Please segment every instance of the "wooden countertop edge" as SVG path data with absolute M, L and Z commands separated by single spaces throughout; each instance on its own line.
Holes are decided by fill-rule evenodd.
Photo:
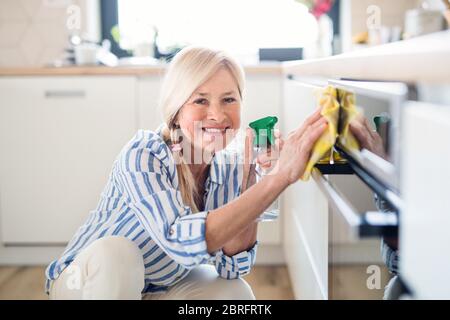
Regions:
M 450 30 L 448 30 L 411 39 L 373 47 L 320 59 L 306 60 L 243 66 L 247 75 L 290 75 L 299 77 L 306 76 L 333 78 L 345 78 L 371 80 L 415 82 L 450 82 L 449 72 L 450 68 Z M 0 68 L 0 76 L 53 76 L 57 75 L 64 76 L 89 75 L 129 75 L 133 76 L 164 75 L 165 65 L 143 67 L 139 66 L 131 67 L 127 66 L 111 67 L 98 66 L 90 67 L 64 67 L 58 68 L 54 67 L 18 68 Z
M 153 75 L 162 76 L 166 68 L 163 66 L 139 67 L 108 67 L 102 66 L 84 67 L 75 66 L 71 67 L 6 67 L 0 68 L 0 76 L 75 76 L 98 75 L 121 75 L 140 76 Z M 277 65 L 263 66 L 245 66 L 244 69 L 247 74 L 270 74 L 281 75 L 282 71 L 281 64 Z

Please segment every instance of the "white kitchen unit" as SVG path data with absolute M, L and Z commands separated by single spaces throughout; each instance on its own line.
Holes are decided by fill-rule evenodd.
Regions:
M 163 121 L 162 112 L 158 107 L 159 94 L 162 80 L 162 75 L 148 75 L 146 76 L 139 76 L 137 79 L 137 121 L 139 128 L 151 130 L 155 130 Z
M 291 277 L 295 295 L 299 299 L 328 299 L 331 295 L 329 286 L 329 266 L 335 264 L 354 264 L 361 265 L 381 262 L 379 250 L 380 244 L 379 238 L 361 239 L 342 217 L 342 213 L 337 210 L 334 203 L 330 203 L 327 192 L 322 189 L 323 185 L 318 183 L 313 175 L 308 182 L 300 181 L 289 187 L 283 195 L 284 229 L 283 237 L 285 256 Z M 298 77 L 284 79 L 284 103 L 282 109 L 283 129 L 286 133 L 298 128 L 317 107 L 318 94 L 329 83 L 327 79 Z M 344 175 L 327 175 L 322 179 L 328 187 L 328 181 L 349 200 L 357 212 L 376 211 L 372 191 L 354 175 Z M 375 105 L 370 105 L 375 109 Z
M 450 199 L 449 195 L 450 185 L 450 105 L 441 105 L 419 102 L 410 102 L 405 106 L 403 119 L 404 155 L 402 159 L 402 175 L 401 183 L 404 196 L 404 208 L 401 221 L 400 246 L 401 253 L 400 268 L 400 273 L 414 298 L 421 299 L 450 299 L 450 235 L 449 231 L 450 221 Z
M 399 232 L 399 255 L 400 277 L 411 291 L 408 297 L 417 298 L 446 298 L 450 297 L 448 271 L 450 267 L 448 237 L 450 204 L 448 194 L 450 175 L 448 168 L 449 161 L 450 112 L 448 103 L 439 106 L 435 105 L 448 97 L 449 71 L 450 30 L 425 36 L 322 59 L 306 61 L 286 62 L 283 69 L 286 76 L 282 112 L 286 130 L 297 127 L 314 106 L 314 85 L 323 86 L 328 82 L 344 89 L 349 88 L 360 96 L 356 98 L 356 103 L 361 102 L 367 117 L 371 119 L 375 115 L 388 115 L 388 121 L 381 133 L 386 137 L 389 144 L 387 161 L 362 149 L 353 156 L 338 146 L 361 181 L 371 188 L 369 192 L 382 194 L 388 205 L 378 211 L 373 211 L 373 202 L 354 177 L 326 175 L 314 175 L 314 182 L 299 182 L 290 187 L 283 196 L 285 216 L 283 235 L 286 259 L 296 298 L 326 299 L 333 296 L 332 288 L 328 287 L 327 264 L 347 262 L 380 263 L 365 255 L 364 248 L 373 252 L 380 250 L 366 241 L 358 241 L 355 247 L 351 241 L 359 236 L 370 236 L 376 233 L 392 236 Z M 435 103 L 405 102 L 410 98 Z M 339 212 L 344 223 L 337 223 L 335 212 Z M 335 186 L 343 187 L 346 192 L 342 193 Z M 332 249 L 336 246 L 340 247 L 338 252 Z M 355 254 L 363 259 L 355 260 Z
M 299 299 L 328 299 L 328 205 L 326 199 L 312 178 L 311 179 L 307 182 L 299 182 L 289 187 L 283 195 L 283 202 L 284 226 L 283 238 L 285 258 L 288 265 L 295 297 Z M 299 127 L 309 114 L 315 110 L 316 104 L 316 91 L 321 87 L 301 82 L 287 79 L 284 82 L 284 104 L 281 115 L 283 122 L 283 131 L 289 132 Z
M 263 117 L 270 116 L 277 116 L 280 122 L 275 126 L 280 129 L 281 123 L 280 114 L 282 99 L 282 86 L 281 75 L 265 74 L 251 74 L 246 76 L 246 94 L 244 98 L 244 104 L 242 108 L 241 127 L 246 128 L 250 122 Z M 258 238 L 261 243 L 267 246 L 261 250 L 268 250 L 267 253 L 260 250 L 258 257 L 258 261 L 270 263 L 283 262 L 282 250 L 278 247 L 281 243 L 281 236 L 282 220 L 284 216 L 282 212 L 277 220 L 268 222 L 260 223 L 258 227 Z
M 14 77 L 0 78 L 0 148 L 2 155 L 0 159 L 0 189 L 1 239 L 4 245 L 54 245 L 66 243 L 71 237 L 87 216 L 89 211 L 94 209 L 107 179 L 113 162 L 122 147 L 132 136 L 137 128 L 136 117 L 136 98 L 135 93 L 136 79 L 132 77 Z

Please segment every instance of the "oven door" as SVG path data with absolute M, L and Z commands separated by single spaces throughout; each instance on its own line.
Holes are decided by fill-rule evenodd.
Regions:
M 318 164 L 312 175 L 319 187 L 326 196 L 331 207 L 341 218 L 346 224 L 349 237 L 356 240 L 363 237 L 397 236 L 398 228 L 398 215 L 402 205 L 399 183 L 400 144 L 401 139 L 400 132 L 401 121 L 400 117 L 401 107 L 408 97 L 408 87 L 402 83 L 396 83 L 338 80 L 331 80 L 327 83 L 341 91 L 352 92 L 355 96 L 356 107 L 368 121 L 373 130 L 377 131 L 381 138 L 385 156 L 382 157 L 366 149 L 362 149 L 358 151 L 351 150 L 344 145 L 336 142 L 335 149 L 344 160 L 339 162 Z M 352 186 L 348 190 L 355 190 L 355 184 L 360 182 L 366 186 L 374 198 L 375 207 L 357 207 L 358 197 L 345 192 L 346 186 Z M 347 178 L 342 179 L 342 175 L 353 175 L 352 182 Z

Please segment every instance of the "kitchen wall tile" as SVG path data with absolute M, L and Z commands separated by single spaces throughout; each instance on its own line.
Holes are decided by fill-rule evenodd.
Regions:
M 87 9 L 92 2 L 97 0 L 0 0 L 0 67 L 15 66 L 40 66 L 62 57 L 68 41 L 69 31 L 66 26 L 68 16 L 67 9 L 69 5 L 78 5 L 81 11 L 81 28 L 78 32 L 82 34 L 86 32 L 86 13 Z
M 19 48 L 1 48 L 0 51 L 0 66 L 6 66 L 15 67 L 24 66 L 26 62 L 26 59 Z
M 20 47 L 22 54 L 25 58 L 25 64 L 30 66 L 37 65 L 40 61 L 39 59 L 42 53 L 45 46 L 42 39 L 35 29 L 34 25 L 30 25 L 23 36 L 20 43 Z
M 40 56 L 39 59 L 40 64 L 42 64 L 46 65 L 51 63 L 56 60 L 63 59 L 64 55 L 64 52 L 62 51 L 60 46 L 50 47 L 45 46 L 42 51 Z
M 64 22 L 67 18 L 67 7 L 72 4 L 73 1 L 68 1 L 65 0 L 61 1 L 43 1 L 43 4 L 39 8 L 33 17 L 37 21 L 44 21 L 48 20 L 53 21 L 58 20 Z
M 28 16 L 25 10 L 24 10 L 20 1 L 14 0 L 1 0 L 0 3 L 0 20 L 27 20 Z
M 33 24 L 33 28 L 35 33 L 40 37 L 46 46 L 57 46 L 61 47 L 66 45 L 68 40 L 69 32 L 65 27 L 65 25 L 59 21 L 46 21 L 44 22 L 38 22 Z
M 20 42 L 30 23 L 28 20 L 14 20 L 12 21 L 0 20 L 0 48 L 8 48 L 17 47 L 20 43 Z
M 45 0 L 17 0 L 14 2 L 18 2 L 20 3 L 23 10 L 27 15 L 30 19 L 34 17 L 38 11 L 41 6 L 45 3 Z
M 399 13 L 404 12 L 405 8 L 414 8 L 418 6 L 418 0 L 394 0 L 396 1 L 388 0 L 352 0 L 352 14 L 366 14 L 366 11 L 369 6 L 374 5 L 380 7 L 382 14 L 390 15 Z
M 352 35 L 367 30 L 367 17 L 368 19 L 367 8 L 371 5 L 377 5 L 380 9 L 381 25 L 388 26 L 398 26 L 403 27 L 404 23 L 404 14 L 409 9 L 418 7 L 418 0 L 398 0 L 394 1 L 390 0 L 351 0 L 351 23 Z

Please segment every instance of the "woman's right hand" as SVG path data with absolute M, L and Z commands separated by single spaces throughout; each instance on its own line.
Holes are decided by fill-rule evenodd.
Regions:
M 386 160 L 388 160 L 388 157 L 384 148 L 383 141 L 379 134 L 374 130 L 371 127 L 368 120 L 362 115 L 358 115 L 350 124 L 350 129 L 358 141 L 362 148 L 366 149 Z
M 317 110 L 310 116 L 306 120 L 299 128 L 289 133 L 284 143 L 283 148 L 280 153 L 280 157 L 277 163 L 277 167 L 271 173 L 279 175 L 288 180 L 288 184 L 291 184 L 297 181 L 303 174 L 307 163 L 310 157 L 312 148 L 317 140 L 322 134 L 327 126 L 327 120 L 320 114 L 320 110 Z

